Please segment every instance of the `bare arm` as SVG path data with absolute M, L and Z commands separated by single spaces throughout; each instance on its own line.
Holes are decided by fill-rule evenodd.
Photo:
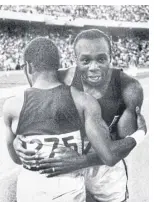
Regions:
M 130 137 L 122 140 L 116 141 L 112 141 L 110 137 L 108 128 L 104 121 L 102 120 L 100 107 L 96 100 L 89 95 L 85 94 L 81 96 L 78 92 L 76 96 L 78 100 L 76 104 L 80 115 L 83 114 L 83 109 L 80 108 L 84 108 L 84 113 L 86 129 L 87 135 L 97 153 L 90 154 L 81 156 L 74 154 L 68 158 L 68 156 L 64 157 L 64 156 L 56 158 L 41 160 L 39 169 L 44 169 L 43 173 L 48 173 L 50 177 L 55 176 L 61 174 L 68 173 L 78 169 L 95 165 L 101 165 L 105 164 L 111 166 L 115 165 L 118 161 L 127 156 L 131 150 L 135 147 L 136 143 L 135 139 Z M 53 173 L 52 168 L 56 166 L 56 172 Z
M 82 155 L 80 160 L 79 157 L 76 159 L 77 163 L 78 166 L 79 164 L 81 169 L 82 168 L 98 165 L 104 165 L 104 164 L 100 159 L 95 151 L 91 151 L 93 152 L 86 154 L 88 155 Z M 137 128 L 138 130 L 141 129 L 145 131 L 145 133 L 147 132 L 147 128 L 146 125 L 145 120 L 142 114 L 140 114 L 140 110 L 139 107 L 136 107 L 137 123 Z M 115 146 L 112 146 L 111 149 L 113 153 L 115 153 L 117 148 L 117 147 L 116 143 Z M 130 152 L 126 152 L 125 155 L 127 156 L 129 153 Z M 77 166 L 76 166 L 77 168 L 79 167 Z
M 96 152 L 90 153 L 86 155 L 82 155 L 80 156 L 73 151 L 69 148 L 65 148 L 67 153 L 67 155 L 63 155 L 64 151 L 62 152 L 59 150 L 53 152 L 57 153 L 58 151 L 58 157 L 42 160 L 40 162 L 40 169 L 44 171 L 41 172 L 44 173 L 49 174 L 48 177 L 52 177 L 57 175 L 62 174 L 68 173 L 78 169 L 96 165 L 101 165 L 106 164 L 112 166 L 118 162 L 120 160 L 129 154 L 129 153 L 136 144 L 135 140 L 132 137 L 117 141 L 112 141 L 109 135 L 108 127 L 106 125 L 103 121 L 100 114 L 100 109 L 98 104 L 96 100 L 91 101 L 87 99 L 87 103 L 78 95 L 79 100 L 85 105 L 85 112 L 87 109 L 87 115 L 89 119 L 89 114 L 90 116 L 90 124 L 89 122 L 88 124 L 89 120 L 86 120 L 89 133 L 95 141 L 96 151 Z M 136 110 L 137 116 L 137 127 L 143 129 L 146 133 L 146 127 L 144 117 L 140 114 L 140 110 Z M 97 155 L 97 145 L 98 144 L 100 151 L 99 155 Z M 102 138 L 102 139 L 98 139 L 97 134 L 97 132 Z M 56 168 L 56 172 L 53 172 L 52 169 L 54 167 Z M 103 134 L 105 134 L 106 141 L 105 139 L 103 142 L 103 137 L 101 136 L 105 136 Z M 97 131 L 97 126 L 99 129 L 99 131 Z M 87 106 L 93 106 L 92 108 Z M 94 123 L 94 127 L 92 126 Z M 80 111 L 79 108 L 78 111 Z M 104 156 L 102 154 L 103 152 Z
M 13 142 L 16 136 L 15 135 L 12 131 L 11 124 L 12 126 L 12 116 L 10 108 L 11 104 L 11 103 L 10 99 L 6 101 L 3 107 L 3 119 L 4 117 L 5 130 L 6 142 L 9 153 L 10 156 L 13 161 L 17 164 L 21 164 L 21 162 L 15 151 L 13 146 Z
M 88 99 L 86 99 L 85 106 L 84 115 L 85 113 L 85 128 L 87 136 L 93 147 L 103 163 L 107 165 L 112 166 L 122 159 L 126 157 L 131 150 L 135 147 L 136 143 L 135 139 L 131 138 L 126 138 L 121 140 L 113 141 L 111 140 L 108 127 L 101 117 L 101 110 L 99 105 L 95 99 L 88 95 L 87 94 Z
M 139 82 L 135 79 L 121 72 L 121 87 L 122 95 L 126 108 L 121 117 L 117 125 L 117 132 L 119 137 L 122 138 L 127 137 L 125 136 L 130 135 L 133 133 L 137 130 L 137 119 L 135 110 L 138 105 L 140 109 L 141 108 L 143 101 L 143 90 Z
M 139 124 L 137 127 L 137 118 L 140 118 L 141 116 L 139 113 L 139 117 L 137 117 L 135 109 L 136 109 L 136 106 L 139 106 L 140 109 L 143 101 L 143 90 L 141 86 L 137 80 L 127 75 L 122 72 L 121 75 L 122 94 L 126 107 L 126 108 L 121 117 L 118 123 L 117 128 L 118 135 L 120 138 L 124 138 L 128 135 L 130 135 L 136 131 L 140 126 Z M 126 144 L 127 149 L 120 149 L 123 148 L 123 141 L 118 141 L 120 142 L 114 142 L 114 145 L 112 145 L 111 149 L 114 154 L 116 152 L 118 156 L 120 151 L 127 156 L 129 153 L 129 147 L 131 150 L 131 144 Z M 90 165 L 88 166 L 97 165 L 102 165 L 102 163 L 99 158 L 95 152 L 87 154 L 84 158 L 85 158 L 85 164 Z M 119 152 L 117 153 L 117 147 L 119 147 Z M 142 119 L 143 121 L 143 116 Z

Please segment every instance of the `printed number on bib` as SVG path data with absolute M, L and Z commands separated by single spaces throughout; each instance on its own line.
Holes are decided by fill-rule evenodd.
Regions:
M 65 147 L 69 147 L 74 150 L 80 154 L 82 154 L 82 144 L 80 131 L 77 131 L 73 132 L 64 134 L 56 135 L 43 135 L 27 136 L 24 138 L 23 143 L 25 144 L 25 148 L 37 151 L 42 157 L 52 157 L 52 150 L 53 152 L 56 148 Z
M 71 147 L 73 149 L 77 152 L 78 152 L 78 147 L 77 143 L 71 143 L 68 141 L 73 140 L 74 140 L 74 136 L 67 136 L 69 137 L 62 138 L 63 144 L 63 145 L 67 147 Z M 52 142 L 53 142 L 53 144 L 52 151 L 57 148 L 58 148 L 60 140 L 59 138 L 45 138 L 44 141 L 45 143 L 49 142 L 47 143 Z

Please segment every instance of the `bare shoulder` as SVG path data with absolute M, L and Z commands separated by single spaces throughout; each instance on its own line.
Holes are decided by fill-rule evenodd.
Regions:
M 121 86 L 122 94 L 124 101 L 126 105 L 131 105 L 133 104 L 135 108 L 135 105 L 137 105 L 141 106 L 143 101 L 143 89 L 140 83 L 139 82 L 139 81 L 132 77 L 128 75 L 123 72 L 122 71 L 120 75 L 121 79 Z
M 24 99 L 24 92 L 21 92 L 16 95 L 11 97 L 6 100 L 3 106 L 3 114 L 4 118 L 7 117 L 5 118 L 9 117 L 7 118 L 12 118 L 18 115 L 20 112 L 23 105 Z
M 71 92 L 74 99 L 79 104 L 86 107 L 89 106 L 87 107 L 92 107 L 99 106 L 99 105 L 96 99 L 87 93 L 80 91 L 76 88 L 71 86 Z
M 121 82 L 121 86 L 122 88 L 126 88 L 127 87 L 132 88 L 132 87 L 139 90 L 143 90 L 142 89 L 140 82 L 136 79 L 130 76 L 123 72 L 120 73 Z
M 73 99 L 79 114 L 82 121 L 84 122 L 85 120 L 85 116 L 89 118 L 93 117 L 93 118 L 97 116 L 97 118 L 99 117 L 100 119 L 101 115 L 101 110 L 100 106 L 95 98 L 94 98 L 90 95 L 84 92 L 82 92 L 77 89 L 73 87 L 71 87 L 71 91 Z

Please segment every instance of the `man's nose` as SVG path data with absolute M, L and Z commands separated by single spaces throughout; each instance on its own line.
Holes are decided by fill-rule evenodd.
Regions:
M 94 63 L 91 63 L 89 67 L 89 71 L 94 71 L 99 70 L 99 67 L 97 63 L 96 62 L 92 62 Z

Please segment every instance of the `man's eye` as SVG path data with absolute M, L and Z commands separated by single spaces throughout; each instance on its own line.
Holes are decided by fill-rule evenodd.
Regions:
M 98 60 L 99 62 L 103 62 L 107 60 L 104 58 L 99 58 Z
M 88 59 L 84 59 L 81 61 L 85 64 L 88 64 L 90 60 Z

